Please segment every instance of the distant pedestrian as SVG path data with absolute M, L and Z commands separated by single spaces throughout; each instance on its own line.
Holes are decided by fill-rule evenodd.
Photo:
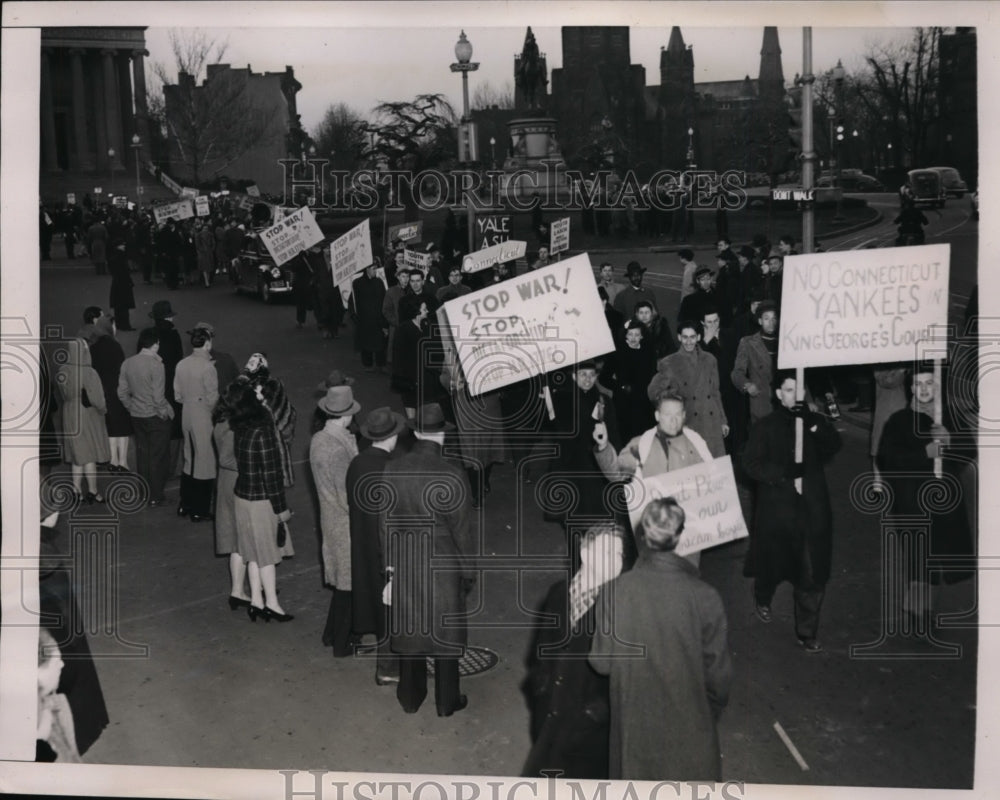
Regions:
M 66 342 L 66 359 L 56 371 L 55 382 L 60 395 L 63 450 L 63 460 L 71 464 L 73 487 L 78 498 L 89 503 L 104 503 L 104 497 L 98 492 L 97 475 L 97 464 L 110 461 L 110 449 L 108 433 L 104 418 L 107 412 L 107 406 L 100 377 L 93 367 L 87 342 L 82 339 L 73 339 Z M 87 480 L 88 490 L 86 494 L 82 493 L 82 478 Z
M 98 275 L 107 274 L 107 248 L 109 233 L 103 222 L 99 216 L 87 230 L 87 239 L 91 260 Z
M 175 399 L 182 405 L 183 459 L 178 516 L 187 516 L 193 522 L 212 520 L 211 500 L 217 471 L 217 462 L 212 440 L 213 426 L 211 416 L 219 398 L 218 375 L 211 358 L 212 334 L 204 328 L 195 328 L 189 333 L 193 352 L 177 364 L 174 381 Z
M 133 284 L 125 251 L 125 241 L 119 238 L 112 240 L 108 249 L 107 263 L 111 278 L 109 304 L 114 312 L 115 323 L 119 330 L 128 331 L 134 330 L 130 320 L 130 310 L 136 308 L 133 289 Z
M 195 225 L 194 241 L 197 257 L 197 265 L 204 287 L 209 288 L 213 279 L 214 264 L 215 236 L 210 226 L 198 220 Z
M 377 265 L 373 263 L 366 268 L 362 275 L 353 281 L 350 304 L 352 320 L 355 324 L 355 347 L 360 353 L 364 370 L 370 372 L 377 368 L 380 372 L 384 371 L 386 363 L 386 346 L 389 323 L 383 315 L 383 304 L 386 293 L 385 283 L 375 274 Z
M 238 550 L 234 492 L 238 472 L 233 431 L 230 425 L 230 419 L 248 382 L 245 378 L 240 382 L 233 382 L 221 391 L 219 401 L 212 413 L 213 437 L 218 463 L 214 510 L 215 544 L 216 555 L 228 555 L 231 584 L 228 601 L 230 609 L 249 608 L 251 602 L 245 587 L 247 571 L 246 563 Z
M 104 418 L 109 439 L 110 454 L 108 470 L 112 472 L 127 472 L 127 456 L 129 440 L 132 434 L 131 419 L 127 410 L 117 395 L 117 387 L 119 382 L 121 369 L 125 359 L 124 351 L 115 338 L 116 328 L 114 320 L 103 315 L 96 321 L 94 335 L 88 339 L 93 367 L 100 377 L 107 406 L 107 412 Z

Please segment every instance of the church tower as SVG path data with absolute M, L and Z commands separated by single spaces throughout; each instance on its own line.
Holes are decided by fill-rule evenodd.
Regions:
M 661 50 L 660 67 L 660 95 L 659 100 L 662 114 L 660 168 L 683 169 L 687 162 L 688 136 L 687 131 L 689 127 L 697 128 L 697 113 L 694 80 L 693 50 L 685 45 L 679 26 L 674 26 L 671 31 L 669 42 L 666 48 Z

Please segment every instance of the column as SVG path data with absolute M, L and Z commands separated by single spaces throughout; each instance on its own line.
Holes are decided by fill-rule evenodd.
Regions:
M 57 171 L 58 167 L 55 140 L 55 127 L 52 94 L 52 88 L 48 48 L 43 48 L 41 52 L 41 71 L 40 75 L 41 109 L 41 166 L 43 171 Z
M 149 162 L 151 158 L 150 145 L 150 132 L 143 58 L 149 55 L 148 50 L 133 50 L 131 54 L 132 60 L 134 97 L 136 118 L 136 131 L 141 138 L 140 158 L 141 162 Z
M 78 169 L 93 169 L 95 165 L 88 144 L 86 120 L 84 78 L 82 63 L 83 49 L 75 48 L 69 51 L 71 59 L 72 86 L 73 128 L 74 147 L 73 152 L 74 159 L 73 168 Z
M 115 149 L 115 155 L 110 169 L 121 170 L 122 147 L 121 136 L 120 112 L 118 100 L 117 83 L 113 59 L 115 51 L 111 49 L 103 49 L 101 53 L 103 62 L 104 100 L 104 123 L 106 127 L 106 147 Z M 104 150 L 104 158 L 107 162 L 107 150 Z

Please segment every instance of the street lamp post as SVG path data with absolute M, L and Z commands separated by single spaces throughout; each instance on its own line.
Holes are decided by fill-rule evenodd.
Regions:
M 688 140 L 688 147 L 686 155 L 687 165 L 688 169 L 694 169 L 696 165 L 694 159 L 695 156 L 693 143 L 693 135 L 694 131 L 692 127 L 687 128 Z
M 842 161 L 841 146 L 844 136 L 844 129 L 842 124 L 838 124 L 836 135 L 836 184 L 840 191 L 837 196 L 836 211 L 834 221 L 839 222 L 843 221 L 842 204 L 843 191 L 841 178 L 842 174 Z M 837 113 L 843 114 L 843 85 L 846 73 L 840 59 L 831 73 L 835 82 L 835 100 Z
M 471 61 L 473 49 L 463 29 L 454 50 L 457 61 L 450 65 L 450 71 L 462 73 L 463 101 L 463 114 L 459 136 L 459 154 L 460 160 L 465 153 L 471 157 L 474 146 L 473 140 L 474 133 L 470 121 L 470 110 L 468 86 L 468 73 L 478 70 L 479 63 Z M 471 200 L 466 197 L 466 208 L 468 235 L 468 253 L 473 252 L 474 244 L 474 212 Z M 468 144 L 464 149 L 461 141 L 463 135 L 468 136 Z
M 495 149 L 496 140 L 492 135 L 489 141 L 491 149 L 491 159 L 492 167 L 495 171 L 496 168 Z
M 131 139 L 131 147 L 133 148 L 134 154 L 136 177 L 136 203 L 138 206 L 141 202 L 142 189 L 139 156 L 141 144 L 141 140 L 136 132 Z
M 113 199 L 114 193 L 113 161 L 117 152 L 112 148 L 108 148 L 109 173 L 110 191 L 110 195 Z

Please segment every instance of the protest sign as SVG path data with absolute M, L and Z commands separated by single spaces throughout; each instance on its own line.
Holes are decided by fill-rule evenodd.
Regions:
M 185 199 L 167 203 L 161 204 L 153 208 L 155 220 L 157 224 L 161 224 L 169 219 L 182 220 L 194 216 L 194 212 L 192 208 L 192 203 L 189 199 Z
M 947 325 L 950 247 L 947 243 L 923 246 L 820 253 L 792 256 L 785 258 L 780 320 L 778 364 L 780 368 L 814 367 L 841 364 L 864 364 L 914 360 L 919 340 L 933 338 L 933 327 Z
M 387 241 L 391 243 L 397 239 L 404 243 L 418 243 L 422 241 L 423 221 L 409 222 L 393 225 L 388 228 Z
M 486 215 L 475 217 L 475 238 L 474 243 L 478 250 L 482 250 L 509 240 L 511 228 L 511 217 L 506 215 Z
M 685 513 L 686 519 L 683 532 L 675 552 L 679 555 L 684 555 L 748 536 L 739 500 L 730 456 L 724 456 L 710 461 L 631 481 L 626 490 L 629 513 L 633 529 L 639 535 L 642 512 L 651 500 L 673 496 Z
M 552 221 L 550 228 L 550 246 L 549 251 L 551 256 L 569 249 L 570 233 L 570 217 Z
M 467 273 L 478 272 L 492 267 L 498 263 L 514 260 L 525 257 L 527 243 L 519 240 L 508 240 L 464 256 L 462 263 L 462 272 Z
M 265 246 L 277 265 L 281 265 L 313 245 L 323 240 L 323 233 L 316 223 L 311 210 L 306 206 L 283 218 L 276 224 L 263 230 L 260 235 Z
M 188 187 L 184 187 L 181 189 L 180 196 L 183 198 L 191 198 L 193 199 L 199 196 L 199 192 L 196 188 Z
M 67 196 L 67 205 L 75 205 L 76 199 L 75 193 L 67 193 L 66 198 Z
M 100 195 L 103 191 L 102 187 L 99 186 L 94 188 L 94 194 Z
M 539 374 L 570 366 L 579 361 L 612 352 L 614 345 L 594 279 L 589 257 L 583 253 L 558 264 L 543 268 L 452 300 L 444 305 L 448 323 L 452 326 L 457 351 L 471 394 L 478 395 Z
M 423 270 L 427 269 L 431 263 L 431 254 L 408 250 L 404 250 L 404 266 L 411 269 L 415 268 Z
M 210 215 L 210 211 L 209 200 L 207 196 L 200 196 L 195 198 L 195 208 L 197 217 Z
M 123 208 L 127 207 L 127 196 L 115 196 L 110 199 L 112 199 L 112 203 L 114 207 Z
M 237 201 L 240 209 L 250 212 L 255 204 L 254 198 L 245 194 L 236 195 Z
M 252 197 L 260 197 L 260 191 L 258 186 L 254 184 L 246 187 L 246 194 Z
M 338 287 L 345 283 L 350 284 L 352 277 L 373 262 L 373 256 L 370 235 L 369 219 L 365 220 L 331 243 L 330 254 L 333 282 Z

